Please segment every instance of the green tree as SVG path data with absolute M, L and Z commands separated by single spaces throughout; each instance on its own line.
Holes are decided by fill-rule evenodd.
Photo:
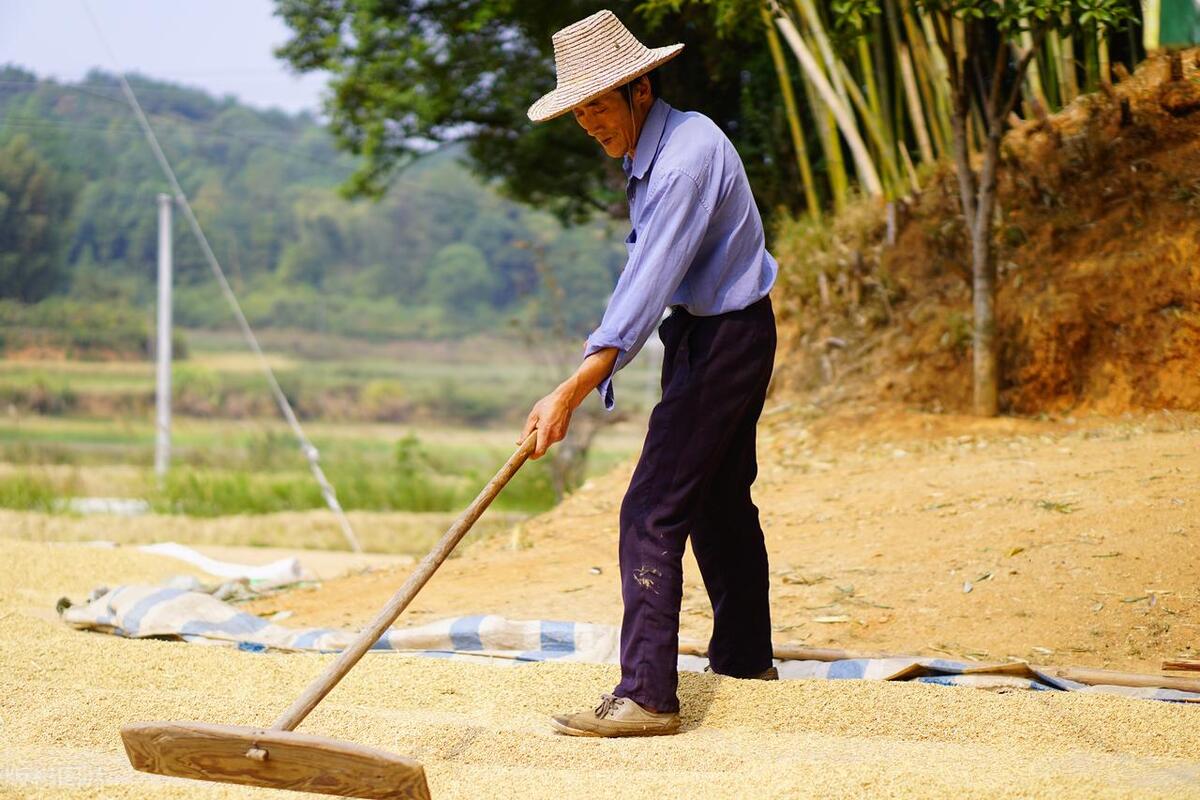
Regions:
M 332 76 L 326 109 L 340 146 L 362 157 L 361 166 L 345 187 L 354 194 L 380 195 L 404 166 L 411 163 L 429 142 L 466 141 L 472 166 L 488 178 L 498 178 L 509 195 L 576 220 L 595 213 L 623 215 L 623 179 L 616 162 L 605 158 L 568 118 L 535 127 L 526 119 L 526 107 L 555 84 L 551 35 L 557 30 L 603 8 L 611 8 L 646 44 L 686 41 L 688 48 L 662 72 L 663 95 L 676 106 L 706 112 L 735 140 L 762 209 L 798 204 L 789 138 L 780 112 L 772 125 L 761 125 L 762 87 L 774 86 L 774 67 L 762 44 L 756 5 L 740 0 L 733 11 L 754 23 L 731 25 L 723 18 L 714 21 L 707 8 L 676 3 L 651 7 L 640 0 L 595 3 L 589 0 L 407 0 L 385 3 L 374 0 L 276 0 L 277 12 L 294 34 L 277 52 L 299 71 L 325 70 Z M 717 25 L 731 33 L 718 42 Z
M 393 180 L 390 191 L 377 203 L 340 198 L 335 188 L 354 170 L 351 157 L 337 152 L 333 138 L 310 116 L 260 111 L 166 83 L 135 77 L 132 82 L 213 246 L 254 325 L 296 326 L 375 338 L 452 335 L 473 332 L 495 322 L 496 314 L 523 314 L 540 284 L 529 241 L 551 242 L 568 232 L 550 215 L 527 208 L 480 180 L 465 165 L 466 147 L 454 144 L 428 151 Z M 67 244 L 58 263 L 65 273 L 55 286 L 83 301 L 148 307 L 153 298 L 157 246 L 156 195 L 167 188 L 113 77 L 95 71 L 79 84 L 60 84 L 12 67 L 0 67 L 0 149 L 20 137 L 76 197 L 59 225 Z M 440 311 L 425 292 L 430 266 L 440 250 L 459 241 L 476 247 L 491 270 L 488 293 L 473 301 L 494 314 L 454 317 L 451 324 L 439 325 Z M 196 242 L 177 217 L 176 238 L 177 318 L 180 324 L 205 327 L 227 325 L 231 320 Z M 589 251 L 563 260 L 561 280 L 572 285 L 610 284 L 611 263 Z M 15 169 L 20 160 L 7 159 L 6 168 Z M 594 223 L 577 231 L 601 231 Z
M 65 241 L 64 229 L 73 199 L 61 175 L 34 150 L 28 137 L 23 135 L 14 138 L 0 149 L 0 296 L 32 303 L 50 294 L 59 284 L 64 274 L 62 255 Z
M 455 243 L 443 247 L 433 258 L 426 289 L 429 299 L 447 312 L 467 316 L 488 311 L 490 300 L 497 287 L 498 281 L 480 250 L 471 244 Z

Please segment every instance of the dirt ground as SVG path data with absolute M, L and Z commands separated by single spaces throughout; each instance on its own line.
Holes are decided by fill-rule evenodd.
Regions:
M 895 409 L 803 421 L 803 412 L 786 409 L 765 418 L 760 435 L 762 469 L 755 493 L 772 560 L 772 605 L 776 641 L 863 651 L 941 655 L 984 661 L 1023 659 L 1036 663 L 1157 672 L 1164 657 L 1197 657 L 1200 595 L 1196 566 L 1200 548 L 1200 500 L 1194 491 L 1200 471 L 1200 416 L 1164 413 L 1134 418 L 1043 421 L 925 415 Z M 516 618 L 554 618 L 618 624 L 621 612 L 616 557 L 617 515 L 630 464 L 585 487 L 555 510 L 471 548 L 446 564 L 406 613 L 413 622 L 466 613 L 494 613 Z M 404 580 L 403 566 L 326 582 L 318 589 L 284 594 L 251 605 L 259 614 L 290 609 L 294 625 L 362 625 Z M 682 620 L 684 635 L 705 639 L 711 627 L 711 613 L 699 573 L 688 554 Z

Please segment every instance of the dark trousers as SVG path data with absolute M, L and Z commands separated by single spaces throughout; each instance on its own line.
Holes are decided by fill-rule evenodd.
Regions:
M 662 375 L 662 398 L 651 414 L 647 437 L 620 512 L 620 565 L 624 611 L 621 633 L 622 679 L 614 693 L 659 711 L 677 711 L 677 651 L 682 582 L 682 560 L 688 535 L 714 610 L 709 655 L 714 672 L 744 678 L 766 670 L 772 663 L 767 554 L 751 487 L 756 475 L 756 429 L 772 370 L 777 335 L 769 296 L 742 310 L 709 317 L 696 317 L 677 307 L 658 329 L 665 348 Z

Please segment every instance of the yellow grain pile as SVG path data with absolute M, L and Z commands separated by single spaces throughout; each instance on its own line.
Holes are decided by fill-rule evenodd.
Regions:
M 1061 798 L 1200 797 L 1200 707 L 1059 693 L 996 695 L 973 689 L 862 682 L 787 681 L 768 685 L 687 674 L 681 688 L 686 720 L 682 735 L 642 740 L 573 739 L 552 734 L 545 722 L 547 714 L 588 704 L 617 678 L 613 667 L 560 664 L 508 668 L 379 654 L 368 656 L 300 728 L 417 757 L 425 764 L 434 798 L 701 797 L 1034 797 Z M 133 641 L 76 632 L 29 609 L 65 593 L 79 594 L 93 583 L 160 577 L 178 572 L 178 564 L 137 553 L 0 541 L 0 797 L 285 797 L 285 793 L 140 775 L 127 768 L 116 730 L 122 722 L 135 719 L 187 719 L 244 724 L 267 724 L 327 662 L 329 657 L 251 654 L 168 642 Z

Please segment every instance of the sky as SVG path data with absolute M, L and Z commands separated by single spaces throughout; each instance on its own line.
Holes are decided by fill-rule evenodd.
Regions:
M 273 14 L 272 0 L 86 0 L 122 70 L 206 90 L 221 97 L 230 93 L 249 105 L 293 112 L 308 110 L 317 113 L 326 77 L 315 74 L 294 76 L 271 51 L 288 38 L 288 28 Z M 44 77 L 76 81 L 96 66 L 113 73 L 116 68 L 87 16 L 83 0 L 0 0 L 0 64 L 16 64 Z

